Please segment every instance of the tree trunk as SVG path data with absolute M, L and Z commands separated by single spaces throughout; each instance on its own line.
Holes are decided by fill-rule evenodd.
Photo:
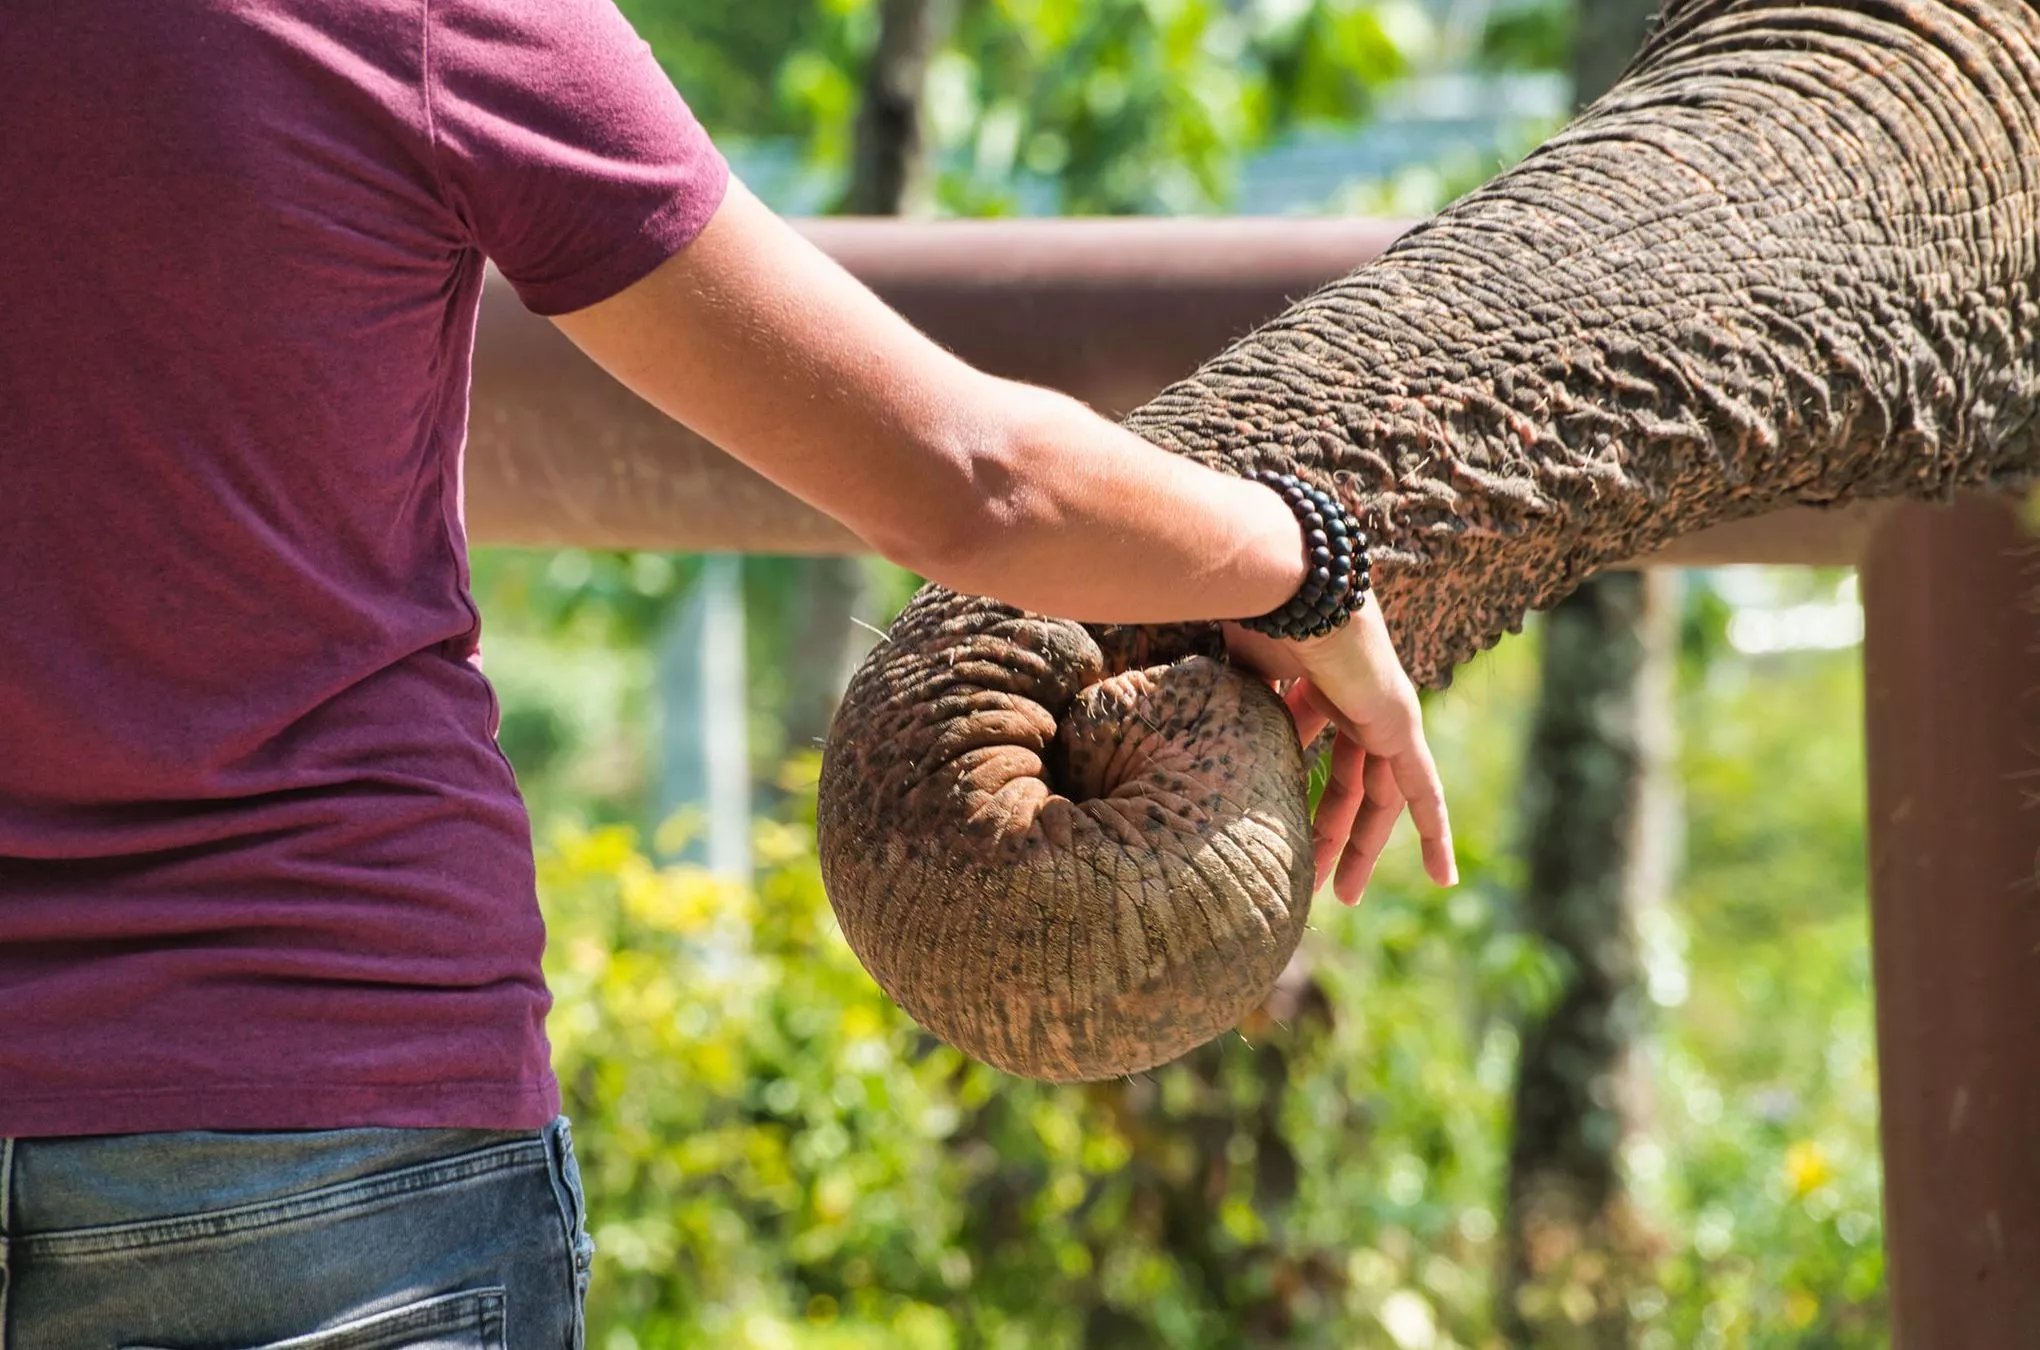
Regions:
M 1522 1027 L 1504 1205 L 1504 1257 L 1497 1297 L 1497 1323 L 1513 1345 L 1624 1350 L 1633 1336 L 1626 1295 L 1641 1278 L 1640 1224 L 1626 1200 L 1621 1169 L 1622 1147 L 1636 1125 L 1631 1103 L 1642 1008 L 1635 918 L 1643 905 L 1663 904 L 1665 843 L 1653 837 L 1667 825 L 1647 804 L 1666 792 L 1670 773 L 1655 729 L 1668 723 L 1673 643 L 1671 574 L 1596 574 L 1550 612 L 1544 626 L 1540 692 L 1522 786 L 1529 879 L 1520 901 L 1525 925 L 1545 942 L 1564 972 L 1554 1002 Z M 1583 106 L 1608 90 L 1642 43 L 1658 0 L 1577 0 L 1572 68 L 1576 104 Z
M 854 134 L 852 172 L 836 214 L 882 216 L 919 214 L 930 207 L 930 170 L 925 133 L 924 94 L 929 62 L 947 33 L 951 0 L 882 0 L 878 37 L 865 76 Z
M 866 71 L 854 133 L 852 165 L 838 214 L 881 216 L 913 214 L 927 207 L 929 173 L 922 104 L 927 68 L 947 26 L 948 0 L 883 0 L 876 43 Z M 791 643 L 785 721 L 788 747 L 803 751 L 824 738 L 844 688 L 871 641 L 857 621 L 872 601 L 868 562 L 860 557 L 816 557 L 794 563 Z
M 1661 0 L 1575 0 L 1575 25 L 1570 64 L 1575 110 L 1583 109 L 1614 86 L 1641 49 L 1658 16 Z
M 1620 1150 L 1633 1125 L 1631 1062 L 1644 1005 L 1633 921 L 1647 886 L 1661 885 L 1657 846 L 1640 838 L 1656 822 L 1647 806 L 1650 776 L 1665 772 L 1652 730 L 1668 657 L 1665 587 L 1648 573 L 1599 576 L 1556 606 L 1543 622 L 1542 689 L 1534 720 L 1524 784 L 1529 876 L 1523 899 L 1526 923 L 1557 955 L 1565 972 L 1556 998 L 1522 1030 L 1506 1196 L 1505 1253 L 1497 1320 L 1513 1345 L 1618 1350 L 1630 1341 L 1626 1294 L 1647 1272 L 1640 1270 L 1642 1231 L 1624 1198 Z

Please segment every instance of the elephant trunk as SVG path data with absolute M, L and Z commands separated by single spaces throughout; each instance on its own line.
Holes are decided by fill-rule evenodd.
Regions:
M 1277 464 L 1329 481 L 1374 524 L 1381 599 L 1411 675 L 1431 685 L 1603 564 L 1644 553 L 1700 527 L 1777 508 L 2008 485 L 2033 478 L 2040 427 L 2040 27 L 2027 7 L 1869 1 L 1849 6 L 1707 3 L 1677 6 L 1616 89 L 1515 169 L 1401 240 L 1379 263 L 1319 292 L 1136 412 L 1128 425 L 1169 448 L 1236 471 Z
M 2040 29 L 2032 8 L 1980 0 L 1862 0 L 1846 9 L 1749 0 L 1677 4 L 1619 86 L 1521 165 L 1406 237 L 1379 262 L 1310 297 L 1135 413 L 1128 425 L 1160 445 L 1232 472 L 1279 466 L 1330 487 L 1372 523 L 1382 604 L 1412 676 L 1432 685 L 1597 568 L 1704 526 L 1781 507 L 2016 485 L 2040 476 Z M 1301 936 L 1311 881 L 1302 764 L 1283 711 L 1262 685 L 1229 671 L 1194 630 L 1096 630 L 927 587 L 851 684 L 825 757 L 820 818 L 823 873 L 849 940 L 884 988 L 938 1035 L 1006 1069 L 1059 1080 L 1128 1073 L 1168 1059 L 1234 1024 L 1270 987 Z

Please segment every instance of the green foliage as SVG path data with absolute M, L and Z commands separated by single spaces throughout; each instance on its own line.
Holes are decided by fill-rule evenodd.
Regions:
M 1280 1006 L 1188 1060 L 1134 1080 L 1061 1089 L 1012 1080 L 932 1042 L 884 999 L 847 950 L 827 913 L 804 822 L 760 825 L 761 879 L 749 892 L 646 860 L 626 826 L 556 828 L 540 857 L 551 939 L 555 1058 L 579 1135 L 599 1252 L 590 1343 L 608 1349 L 694 1345 L 709 1337 L 742 1346 L 1235 1346 L 1252 1330 L 1304 1347 L 1380 1343 L 1383 1315 L 1479 1325 L 1493 1223 L 1482 1203 L 1497 1178 L 1508 1039 L 1502 1016 L 1538 974 L 1528 953 L 1469 963 L 1461 945 L 1489 938 L 1494 907 L 1475 897 L 1446 905 L 1387 900 L 1392 939 L 1369 951 L 1314 933 L 1307 975 Z M 1357 1016 L 1361 990 L 1386 984 L 1404 993 Z
M 593 821 L 637 821 L 644 813 L 646 731 L 655 718 L 652 650 L 700 570 L 697 556 L 573 549 L 552 551 L 495 548 L 474 550 L 472 588 L 484 614 L 488 674 L 499 688 L 503 709 L 499 742 L 516 765 L 535 817 L 562 811 Z M 813 748 L 789 745 L 779 712 L 786 704 L 789 665 L 800 659 L 799 607 L 793 603 L 795 558 L 751 555 L 743 560 L 749 736 L 755 781 L 770 784 L 787 756 Z M 921 580 L 881 559 L 864 559 L 870 575 L 870 601 L 877 616 L 897 613 Z
M 1631 1165 L 1647 1195 L 1684 1218 L 1686 1241 L 1666 1266 L 1661 1346 L 1869 1347 L 1886 1345 L 1876 1087 L 1867 924 L 1860 669 L 1855 651 L 1754 660 L 1720 656 L 1689 683 L 1681 708 L 1691 864 L 1680 894 L 1681 932 L 1659 931 L 1652 990 L 1677 1013 L 1666 1018 L 1656 1068 L 1659 1112 L 1654 1135 Z
M 1485 68 L 1519 70 L 1565 70 L 1570 62 L 1577 22 L 1576 5 L 1572 0 L 1508 0 L 1488 11 L 1477 53 L 1478 62 Z
M 1335 189 L 1323 204 L 1321 214 L 1413 220 L 1430 216 L 1484 185 L 1556 131 L 1560 123 L 1528 118 L 1502 135 L 1498 153 L 1483 153 L 1464 146 L 1431 162 L 1411 164 L 1383 178 L 1354 180 Z
M 590 1343 L 602 1350 L 723 1343 L 735 1346 L 1494 1347 L 1490 1299 L 1517 1017 L 1551 995 L 1555 970 L 1540 948 L 1510 928 L 1516 771 L 1535 662 L 1532 641 L 1516 640 L 1472 665 L 1427 717 L 1453 797 L 1466 885 L 1446 895 L 1421 882 L 1411 841 L 1399 838 L 1362 909 L 1320 908 L 1294 985 L 1236 1035 L 1151 1075 L 1090 1087 L 1047 1088 L 1002 1076 L 931 1042 L 884 998 L 846 949 L 828 912 L 812 855 L 812 758 L 791 770 L 794 815 L 758 825 L 759 880 L 748 890 L 648 861 L 628 826 L 554 825 L 541 852 L 558 1065 L 583 1148 L 599 1249 Z M 1652 1122 L 1627 1161 L 1644 1217 L 1660 1238 L 1656 1285 L 1636 1297 L 1644 1347 L 1873 1347 L 1885 1341 L 1863 884 L 1859 681 L 1851 652 L 1751 660 L 1724 648 L 1685 682 L 1687 868 L 1675 905 L 1646 923 L 1650 994 L 1662 1012 L 1646 1058 Z
M 955 48 L 935 70 L 930 106 L 939 142 L 946 152 L 945 197 L 951 208 L 969 214 L 1003 214 L 1019 209 L 1015 172 L 1055 191 L 1054 206 L 1063 214 L 1204 211 L 1227 196 L 1239 157 L 1297 121 L 1354 119 L 1364 114 L 1372 89 L 1403 71 L 1409 59 L 1395 32 L 1398 7 L 1359 0 L 1248 0 L 999 0 L 969 8 Z
M 1429 40 L 1430 21 L 1412 0 L 956 0 L 951 40 L 932 64 L 926 103 L 944 211 L 995 216 L 1027 208 L 1073 214 L 1207 210 L 1226 197 L 1240 156 L 1293 125 L 1362 117 L 1376 88 L 1405 71 Z M 841 176 L 847 164 L 862 67 L 876 35 L 877 0 L 757 0 L 733 8 L 682 4 L 677 0 L 625 0 L 624 7 L 710 130 L 729 141 L 790 137 L 822 173 Z
M 804 131 L 797 105 L 781 96 L 772 78 L 791 54 L 801 52 L 814 30 L 815 0 L 755 0 L 740 4 L 705 4 L 682 0 L 618 0 L 619 7 L 655 51 L 664 69 L 694 109 L 718 133 L 745 136 L 798 135 Z
M 955 1262 L 939 1216 L 956 1210 L 944 1176 L 922 1165 L 956 1125 L 956 1108 L 943 1087 L 956 1068 L 953 1052 L 918 1054 L 901 1021 L 839 944 L 826 942 L 826 912 L 811 865 L 796 865 L 808 836 L 790 826 L 760 831 L 763 878 L 754 893 L 728 887 L 693 869 L 658 870 L 640 854 L 627 826 L 561 830 L 541 857 L 553 933 L 550 975 L 559 1003 L 550 1025 L 569 1112 L 577 1119 L 603 1260 L 592 1306 L 596 1346 L 693 1346 L 707 1332 L 750 1346 L 779 1344 L 778 1323 L 841 1329 L 805 1338 L 805 1345 L 949 1344 L 926 1334 L 928 1297 L 944 1298 Z M 860 1341 L 852 1334 L 884 1331 L 896 1339 Z

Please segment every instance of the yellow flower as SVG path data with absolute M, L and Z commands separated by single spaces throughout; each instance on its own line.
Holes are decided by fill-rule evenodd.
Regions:
M 1830 1158 L 1818 1143 L 1810 1140 L 1801 1140 L 1793 1143 L 1787 1150 L 1784 1162 L 1785 1177 L 1795 1199 L 1803 1199 L 1835 1178 L 1835 1168 Z

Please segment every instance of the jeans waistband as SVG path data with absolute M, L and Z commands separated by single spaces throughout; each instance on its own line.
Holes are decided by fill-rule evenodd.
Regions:
M 213 1213 L 268 1206 L 312 1191 L 345 1186 L 453 1157 L 509 1145 L 522 1145 L 542 1159 L 541 1131 L 364 1128 L 327 1131 L 259 1133 L 197 1132 L 12 1140 L 10 1236 L 17 1252 L 46 1241 L 54 1234 L 171 1221 L 198 1208 Z

